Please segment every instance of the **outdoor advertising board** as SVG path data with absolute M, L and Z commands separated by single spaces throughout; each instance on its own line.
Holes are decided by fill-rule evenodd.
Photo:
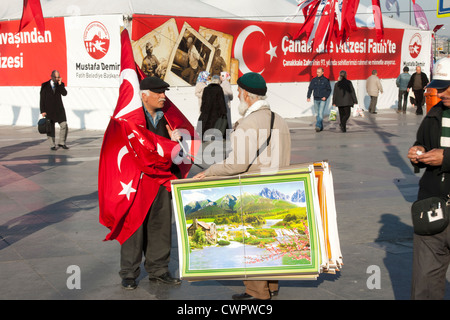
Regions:
M 241 74 L 251 71 L 261 73 L 268 83 L 309 82 L 319 66 L 324 67 L 330 80 L 337 80 L 340 71 L 345 69 L 352 80 L 366 80 L 374 68 L 381 79 L 397 78 L 404 65 L 421 65 L 426 72 L 430 62 L 431 37 L 429 33 L 420 31 L 384 28 L 384 39 L 377 41 L 375 29 L 361 28 L 352 34 L 345 44 L 333 42 L 328 50 L 312 51 L 304 39 L 292 40 L 301 25 L 297 23 L 167 16 L 133 15 L 131 37 L 136 63 L 147 73 L 159 76 L 174 86 L 194 86 L 199 70 L 206 70 L 216 74 L 225 71 L 230 73 L 233 84 Z M 80 87 L 118 87 L 120 67 L 120 31 L 123 24 L 122 15 L 80 16 L 52 18 L 45 18 L 46 32 L 41 36 L 34 23 L 18 33 L 19 21 L 5 21 L 0 23 L 0 86 L 38 86 L 48 79 L 52 70 L 58 69 L 67 86 Z M 198 55 L 194 62 L 187 42 L 192 40 Z M 192 63 L 200 65 L 192 72 Z
M 194 44 L 201 58 L 197 58 L 199 65 L 198 70 L 206 70 L 212 73 L 227 71 L 232 75 L 232 82 L 240 75 L 251 71 L 261 73 L 269 83 L 296 82 L 308 82 L 315 73 L 316 68 L 320 66 L 325 68 L 331 80 L 336 80 L 341 70 L 346 70 L 351 79 L 358 80 L 369 78 L 373 69 L 377 69 L 380 78 L 396 78 L 401 69 L 402 45 L 404 29 L 385 29 L 385 38 L 378 42 L 376 38 L 376 31 L 372 29 L 362 28 L 352 34 L 346 44 L 332 43 L 329 49 L 314 51 L 307 45 L 306 40 L 295 40 L 291 37 L 300 29 L 301 24 L 244 20 L 134 15 L 132 38 L 135 42 L 134 53 L 136 62 L 140 65 L 147 55 L 146 48 L 147 43 L 151 44 L 153 59 L 158 61 L 159 76 L 173 85 L 184 85 L 195 84 L 185 71 L 191 66 L 187 45 L 189 37 L 194 38 Z

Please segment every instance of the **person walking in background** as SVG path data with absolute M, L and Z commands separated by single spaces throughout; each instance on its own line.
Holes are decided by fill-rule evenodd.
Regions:
M 366 84 L 366 90 L 370 98 L 369 113 L 374 114 L 376 114 L 376 107 L 379 93 L 383 93 L 383 89 L 381 83 L 381 82 L 377 75 L 377 70 L 373 70 L 371 76 L 367 79 Z
M 55 139 L 55 122 L 58 122 L 60 129 L 60 133 L 58 147 L 65 149 L 69 149 L 66 145 L 66 141 L 68 133 L 68 129 L 65 109 L 63 104 L 62 97 L 67 95 L 64 82 L 62 82 L 60 72 L 54 69 L 51 74 L 51 79 L 41 85 L 40 94 L 40 112 L 43 117 L 50 119 L 51 130 L 47 135 L 51 150 L 57 150 Z
M 348 80 L 346 71 L 340 71 L 338 80 L 335 84 L 334 89 L 332 100 L 332 104 L 339 108 L 340 126 L 341 132 L 346 132 L 346 123 L 350 116 L 351 108 L 353 105 L 358 103 L 357 100 L 355 91 L 351 81 Z
M 450 169 L 450 58 L 443 58 L 436 63 L 433 74 L 433 78 L 428 87 L 437 89 L 437 97 L 442 100 L 431 108 L 419 126 L 415 143 L 408 151 L 408 157 L 414 167 L 426 168 L 419 182 L 418 200 L 423 200 L 432 197 L 447 198 L 450 193 L 450 181 L 449 177 Z M 450 261 L 450 223 L 443 231 L 428 235 L 413 234 L 413 261 L 411 295 L 411 299 L 444 299 L 446 287 L 446 275 Z
M 231 102 L 233 99 L 233 93 L 231 87 L 231 85 L 229 81 L 231 77 L 229 73 L 227 72 L 221 72 L 220 76 L 221 82 L 221 86 L 223 90 L 225 98 L 225 103 L 227 108 L 227 112 L 228 128 L 230 129 L 232 128 L 231 111 Z
M 418 66 L 416 68 L 416 72 L 412 74 L 412 75 L 408 84 L 407 88 L 408 92 L 411 87 L 414 93 L 417 110 L 416 108 L 416 115 L 421 115 L 423 114 L 423 110 L 422 108 L 424 100 L 424 92 L 427 85 L 429 81 L 428 78 L 425 73 L 421 72 L 421 68 L 422 67 Z
M 403 112 L 405 115 L 407 107 L 408 91 L 408 86 L 411 76 L 409 73 L 409 69 L 406 65 L 403 69 L 403 73 L 402 73 L 398 76 L 396 80 L 396 84 L 399 89 L 398 98 L 398 106 L 397 113 Z
M 329 80 L 324 76 L 324 70 L 321 66 L 317 70 L 317 76 L 312 79 L 309 85 L 307 95 L 307 101 L 310 102 L 310 98 L 312 93 L 314 98 L 314 108 L 316 116 L 316 122 L 315 129 L 317 133 L 323 130 L 323 115 L 327 100 L 331 93 L 331 88 Z

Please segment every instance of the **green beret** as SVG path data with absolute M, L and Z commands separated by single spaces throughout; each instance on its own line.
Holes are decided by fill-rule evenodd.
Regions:
M 267 88 L 266 83 L 264 79 L 259 73 L 250 72 L 245 74 L 237 80 L 237 84 L 243 89 L 249 92 L 258 95 L 263 96 L 267 93 Z

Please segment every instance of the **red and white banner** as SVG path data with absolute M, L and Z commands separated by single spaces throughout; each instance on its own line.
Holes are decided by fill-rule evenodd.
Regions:
M 123 15 L 109 15 L 107 16 L 78 16 L 65 18 L 65 28 L 67 43 L 67 60 L 68 82 L 70 86 L 85 87 L 119 87 L 120 61 L 120 22 Z
M 236 80 L 239 75 L 251 71 L 261 73 L 268 82 L 299 82 L 310 81 L 311 77 L 315 76 L 317 67 L 324 67 L 327 75 L 332 80 L 337 80 L 340 70 L 346 70 L 352 80 L 365 79 L 370 76 L 373 69 L 377 69 L 380 78 L 396 78 L 401 68 L 401 50 L 404 30 L 396 29 L 384 29 L 384 38 L 378 41 L 375 29 L 361 28 L 351 34 L 348 42 L 342 46 L 332 42 L 327 53 L 319 47 L 315 52 L 307 44 L 308 39 L 292 40 L 301 25 L 294 23 L 267 22 L 243 20 L 156 16 L 134 15 L 133 22 L 134 55 L 137 63 L 154 65 L 154 72 L 173 85 L 193 85 L 190 69 L 190 58 L 187 47 L 188 38 L 193 38 L 197 50 L 202 58 L 199 62 L 201 68 L 211 72 L 228 71 Z M 148 53 L 148 46 L 153 52 Z
M 22 31 L 18 32 L 20 21 L 0 22 L 0 86 L 39 86 L 44 82 L 50 79 L 51 73 L 55 69 L 59 70 L 64 82 L 67 84 L 66 79 L 67 75 L 66 46 L 66 39 L 64 29 L 64 18 L 47 18 L 45 21 L 45 33 L 40 33 L 34 21 L 30 22 Z
M 147 75 L 157 75 L 173 86 L 184 86 L 195 85 L 196 76 L 201 69 L 216 73 L 227 70 L 232 76 L 233 84 L 241 74 L 251 71 L 261 73 L 268 83 L 299 82 L 308 82 L 315 76 L 317 67 L 323 67 L 329 80 L 337 80 L 340 70 L 346 70 L 351 80 L 364 80 L 369 77 L 373 69 L 377 69 L 380 78 L 396 78 L 403 68 L 405 50 L 412 38 L 406 30 L 384 28 L 384 38 L 378 41 L 375 29 L 361 28 L 352 32 L 346 45 L 338 45 L 332 41 L 327 52 L 320 48 L 313 50 L 307 45 L 308 39 L 292 40 L 302 25 L 297 23 L 184 17 L 133 15 L 132 44 L 135 61 Z M 59 69 L 66 86 L 93 87 L 118 87 L 120 68 L 120 29 L 121 15 L 83 16 L 45 19 L 45 33 L 41 34 L 33 21 L 18 33 L 20 20 L 0 22 L 0 86 L 38 86 L 49 79 L 52 70 Z M 428 43 L 423 46 L 422 53 L 431 52 L 427 44 L 431 41 L 429 33 L 420 33 L 420 38 L 412 39 L 415 44 Z M 192 39 L 199 58 L 193 62 L 188 47 L 188 39 Z M 414 63 L 427 64 L 430 58 L 425 53 L 417 57 Z M 195 64 L 201 66 L 194 70 Z
M 33 20 L 21 31 L 17 33 L 20 21 L 0 22 L 0 86 L 39 86 L 50 78 L 52 70 L 59 70 L 63 81 L 68 86 L 91 87 L 118 87 L 119 83 L 120 63 L 120 23 L 121 15 L 87 16 L 45 19 L 45 31 L 42 35 Z

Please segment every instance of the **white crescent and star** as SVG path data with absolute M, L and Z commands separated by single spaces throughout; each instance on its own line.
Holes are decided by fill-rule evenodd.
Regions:
M 254 25 L 250 25 L 243 30 L 242 31 L 237 38 L 235 42 L 234 53 L 234 57 L 239 60 L 239 68 L 242 73 L 255 72 L 251 70 L 247 66 L 243 56 L 243 48 L 246 40 L 252 33 L 257 32 L 261 33 L 265 36 L 264 31 L 258 26 Z M 269 40 L 270 49 L 266 52 L 270 57 L 270 62 L 272 62 L 272 58 L 277 57 L 276 51 L 277 47 L 276 45 L 275 48 Z M 259 74 L 263 73 L 265 69 L 258 72 Z
M 125 146 L 121 148 L 118 154 L 117 161 L 119 172 L 121 172 L 121 163 L 122 159 L 128 152 L 128 150 L 126 146 Z
M 126 184 L 120 181 L 121 184 L 123 189 L 122 190 L 119 194 L 120 195 L 126 195 L 127 199 L 130 200 L 130 196 L 132 192 L 136 192 L 136 188 L 135 190 L 132 186 L 133 180 L 132 180 L 127 184 Z
M 132 188 L 133 179 L 128 184 L 124 183 L 121 180 L 120 183 L 122 186 L 122 191 L 117 195 L 126 195 L 127 199 L 130 200 L 130 196 L 132 192 L 136 192 L 136 189 Z M 121 172 L 121 165 L 122 159 L 125 155 L 129 153 L 129 152 L 126 146 L 123 146 L 119 151 L 118 153 L 117 162 L 119 172 Z
M 127 199 L 130 200 L 130 197 L 131 193 L 138 191 L 132 187 L 133 180 L 131 180 L 128 184 L 124 183 L 121 180 L 120 183 L 122 186 L 122 191 L 117 195 L 126 195 Z M 121 172 L 121 163 L 124 156 L 129 153 L 128 149 L 125 145 L 119 150 L 117 158 L 117 164 L 119 172 Z M 157 150 L 158 154 L 162 157 L 164 157 L 164 151 L 160 144 L 158 142 L 157 146 Z M 134 137 L 134 134 L 132 134 L 127 138 Z

